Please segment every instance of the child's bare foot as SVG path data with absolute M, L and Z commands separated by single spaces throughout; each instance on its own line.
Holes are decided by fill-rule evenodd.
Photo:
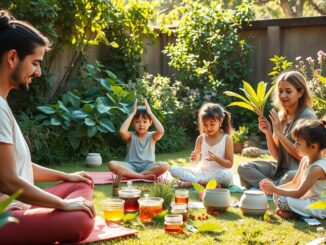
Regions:
M 144 174 L 142 178 L 148 180 L 156 180 L 157 176 L 154 174 L 146 174 L 145 176 Z
M 177 182 L 177 187 L 180 188 L 189 188 L 193 187 L 192 182 L 178 181 Z
M 299 216 L 295 213 L 294 212 L 281 210 L 282 209 L 278 208 L 275 211 L 275 213 L 279 216 L 284 219 L 293 219 L 298 217 Z

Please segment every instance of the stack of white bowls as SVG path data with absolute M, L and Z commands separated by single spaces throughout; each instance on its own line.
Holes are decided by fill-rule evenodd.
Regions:
M 261 191 L 249 190 L 244 192 L 244 193 L 241 197 L 239 205 L 241 210 L 244 215 L 263 215 L 267 211 L 269 207 L 268 203 L 267 198 L 264 192 Z

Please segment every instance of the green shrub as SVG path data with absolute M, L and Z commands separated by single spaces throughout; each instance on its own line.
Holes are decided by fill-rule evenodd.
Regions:
M 184 112 L 182 106 L 182 101 L 178 101 L 177 95 L 181 85 L 179 82 L 172 83 L 169 78 L 158 76 L 155 77 L 151 75 L 145 74 L 142 78 L 137 80 L 136 84 L 129 84 L 129 88 L 135 92 L 137 98 L 146 97 L 152 109 L 164 126 L 165 133 L 162 139 L 158 141 L 156 147 L 158 152 L 175 152 L 183 149 L 187 146 L 189 141 L 185 131 L 186 126 L 184 123 L 183 116 Z
M 38 120 L 42 122 L 42 125 L 50 126 L 53 130 L 61 135 L 62 139 L 68 141 L 73 152 L 85 155 L 90 151 L 96 151 L 103 149 L 102 145 L 109 145 L 114 142 L 118 136 L 118 128 L 129 112 L 130 105 L 133 99 L 133 95 L 126 90 L 124 85 L 112 72 L 105 70 L 101 64 L 97 63 L 96 65 L 86 65 L 86 77 L 74 82 L 71 90 L 63 95 L 57 103 L 44 106 L 39 106 L 38 110 L 42 113 L 38 115 Z
M 17 117 L 17 121 L 23 134 L 26 141 L 29 147 L 33 162 L 35 162 L 41 165 L 47 165 L 52 163 L 56 163 L 61 160 L 60 155 L 56 154 L 56 151 L 54 146 L 57 139 L 59 135 L 54 132 L 50 131 L 47 127 L 38 123 L 35 117 L 31 114 L 22 113 Z M 65 143 L 61 142 L 61 145 Z

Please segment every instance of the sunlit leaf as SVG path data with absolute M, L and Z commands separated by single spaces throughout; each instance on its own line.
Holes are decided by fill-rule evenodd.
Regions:
M 206 189 L 215 189 L 217 185 L 217 181 L 215 179 L 211 179 L 211 181 L 210 179 L 206 185 Z
M 204 223 L 206 224 L 202 224 L 197 227 L 197 230 L 200 232 L 208 232 L 222 229 L 220 225 L 213 223 Z
M 199 192 L 200 191 L 204 191 L 205 189 L 205 187 L 195 182 L 192 182 L 192 184 L 195 190 L 197 190 Z
M 320 200 L 318 201 L 317 201 L 307 206 L 309 207 L 306 208 L 313 209 L 326 209 L 326 201 L 324 200 Z

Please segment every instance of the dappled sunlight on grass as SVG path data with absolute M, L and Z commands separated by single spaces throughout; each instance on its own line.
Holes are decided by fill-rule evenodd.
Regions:
M 239 208 L 231 207 L 219 217 L 214 217 L 209 214 L 209 219 L 205 221 L 188 219 L 186 223 L 196 226 L 203 224 L 207 222 L 217 224 L 221 226 L 221 230 L 216 230 L 215 232 L 195 233 L 186 232 L 181 235 L 173 235 L 165 234 L 163 227 L 158 225 L 139 226 L 139 218 L 136 226 L 131 225 L 129 227 L 138 231 L 138 235 L 134 237 L 118 239 L 111 241 L 96 243 L 95 244 L 155 244 L 188 244 L 245 244 L 249 242 L 248 238 L 252 233 L 256 236 L 249 241 L 253 244 L 302 244 L 322 236 L 326 235 L 325 230 L 321 233 L 316 231 L 316 227 L 311 227 L 300 220 L 282 220 L 274 214 L 275 207 L 272 201 L 269 201 L 269 209 L 267 213 L 271 218 L 272 222 L 264 221 L 264 217 L 259 217 L 244 216 Z M 157 154 L 157 160 L 167 162 L 172 166 L 190 166 L 189 157 L 192 147 L 180 152 L 168 154 Z M 106 184 L 102 185 L 95 185 L 93 201 L 98 216 L 103 216 L 102 206 L 101 204 L 102 200 L 112 197 L 112 184 Z M 86 168 L 84 164 L 72 164 L 56 166 L 58 170 L 71 172 L 76 171 L 107 171 L 107 167 L 103 166 L 100 168 Z M 257 160 L 273 160 L 271 156 L 265 155 L 258 158 L 249 158 L 236 154 L 234 157 L 234 164 L 233 168 L 235 175 L 237 167 L 241 162 L 245 162 Z M 190 201 L 198 201 L 197 192 L 190 188 Z M 231 201 L 239 201 L 242 193 L 231 193 Z M 152 183 L 134 182 L 132 186 L 143 186 L 152 187 Z M 205 209 L 190 211 L 192 212 L 207 214 Z M 121 183 L 120 187 L 126 186 L 126 183 Z M 325 228 L 326 221 L 321 221 Z

